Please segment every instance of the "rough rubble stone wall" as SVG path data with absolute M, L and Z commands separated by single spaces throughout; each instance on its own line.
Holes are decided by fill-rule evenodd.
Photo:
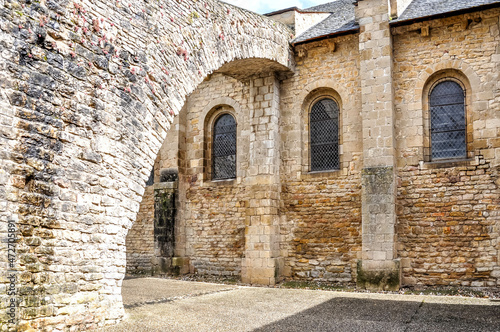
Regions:
M 402 260 L 403 280 L 404 285 L 455 285 L 481 287 L 494 287 L 499 285 L 500 270 L 498 266 L 498 209 L 500 202 L 500 191 L 494 181 L 499 178 L 498 170 L 494 169 L 482 158 L 478 165 L 431 169 L 421 169 L 412 166 L 400 171 L 399 175 L 401 180 L 398 192 L 398 219 L 399 253 Z
M 500 9 L 492 9 L 480 13 L 468 14 L 393 29 L 394 47 L 394 75 L 398 152 L 398 184 L 397 211 L 398 254 L 402 260 L 403 285 L 439 285 L 500 286 L 499 245 L 500 217 L 499 212 L 500 182 L 499 178 L 500 150 L 499 131 L 500 85 L 498 75 L 500 71 L 499 20 Z M 434 73 L 441 73 L 442 78 L 457 75 L 466 87 L 466 104 L 469 126 L 469 161 L 444 163 L 425 162 L 426 122 L 425 117 L 427 84 L 431 84 Z
M 178 219 L 180 229 L 184 234 L 177 246 L 189 257 L 193 273 L 232 276 L 240 276 L 242 259 L 245 247 L 245 223 L 247 203 L 247 196 L 244 186 L 237 180 L 230 180 L 215 182 L 209 180 L 207 172 L 210 161 L 206 151 L 210 137 L 211 128 L 221 106 L 232 113 L 238 123 L 237 162 L 237 176 L 241 177 L 249 156 L 243 152 L 248 145 L 248 135 L 242 135 L 245 131 L 245 123 L 248 123 L 248 106 L 249 86 L 235 79 L 217 73 L 201 84 L 190 97 L 186 105 L 186 119 L 184 124 L 185 134 L 179 138 L 187 143 L 182 154 L 179 184 L 179 200 L 182 202 Z
M 282 153 L 282 204 L 281 247 L 282 255 L 285 259 L 285 276 L 301 280 L 355 281 L 356 261 L 361 249 L 361 182 L 360 175 L 362 160 L 358 34 L 335 38 L 335 45 L 329 42 L 315 42 L 299 48 L 306 55 L 297 59 L 297 74 L 282 83 Z M 340 105 L 340 137 L 341 167 L 339 171 L 330 172 L 310 173 L 308 146 L 309 137 L 308 128 L 308 114 L 313 101 L 322 96 L 334 97 Z
M 155 250 L 154 227 L 154 186 L 148 186 L 145 190 L 136 219 L 130 230 L 128 232 L 126 238 L 126 272 L 132 274 L 151 274 L 153 269 L 153 260 L 156 255 Z
M 361 249 L 360 184 L 360 174 L 362 149 L 359 107 L 359 96 L 357 35 L 337 38 L 335 48 L 328 42 L 313 43 L 306 48 L 307 56 L 298 61 L 298 73 L 291 78 L 282 80 L 281 130 L 282 150 L 281 155 L 283 176 L 281 249 L 288 275 L 296 279 L 309 280 L 354 281 L 357 255 Z M 232 235 L 223 235 L 227 227 L 245 227 L 244 216 L 248 214 L 249 203 L 252 207 L 259 207 L 257 194 L 240 184 L 249 176 L 248 159 L 249 144 L 247 131 L 250 125 L 248 108 L 249 84 L 221 75 L 215 75 L 205 82 L 189 97 L 185 112 L 187 119 L 178 125 L 187 129 L 179 140 L 187 143 L 178 154 L 187 156 L 181 162 L 181 190 L 187 191 L 180 200 L 183 205 L 180 210 L 188 216 L 179 218 L 180 226 L 187 234 L 186 250 L 196 272 L 218 274 L 236 271 L 237 263 L 223 258 L 242 255 L 241 248 L 227 245 L 222 253 L 219 245 L 235 240 Z M 335 97 L 341 106 L 341 167 L 339 171 L 314 174 L 309 174 L 308 151 L 307 115 L 313 99 L 326 94 Z M 237 102 L 241 112 L 236 115 L 241 132 L 238 143 L 238 178 L 234 181 L 214 183 L 205 178 L 205 168 L 210 163 L 203 151 L 208 146 L 202 142 L 210 139 L 207 130 L 206 121 L 211 122 L 210 110 L 218 105 L 226 105 L 228 98 Z M 165 142 L 160 153 L 160 164 L 170 163 L 169 143 Z M 255 89 L 262 89 L 264 80 L 254 80 Z M 264 117 L 264 112 L 259 105 L 254 112 L 260 118 Z M 265 97 L 254 97 L 264 102 Z
M 147 178 L 173 116 L 179 112 L 186 97 L 206 76 L 232 60 L 248 58 L 266 58 L 286 67 L 291 65 L 288 41 L 291 33 L 286 27 L 261 16 L 214 1 L 78 1 L 54 0 L 37 2 L 2 0 L 0 8 L 0 87 L 1 144 L 0 197 L 1 239 L 7 238 L 7 221 L 12 219 L 18 231 L 17 254 L 14 268 L 17 278 L 17 326 L 6 326 L 6 306 L 10 298 L 6 293 L 8 264 L 6 245 L 1 246 L 1 328 L 51 330 L 68 328 L 85 330 L 120 320 L 123 316 L 120 288 L 125 269 L 125 237 L 137 214 Z

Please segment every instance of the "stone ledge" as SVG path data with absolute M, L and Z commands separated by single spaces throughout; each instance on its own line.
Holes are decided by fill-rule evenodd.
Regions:
M 155 183 L 154 186 L 154 190 L 172 189 L 177 189 L 178 187 L 178 182 L 164 182 L 160 183 Z
M 429 169 L 446 168 L 457 167 L 478 166 L 479 164 L 479 158 L 475 157 L 477 158 L 471 159 L 451 159 L 435 161 L 431 161 L 427 162 L 423 161 L 420 162 L 419 167 L 422 170 Z
M 398 291 L 401 285 L 401 268 L 400 259 L 385 261 L 358 260 L 357 265 L 357 286 L 369 290 L 377 291 L 381 290 L 388 291 Z
M 172 267 L 177 268 L 178 268 L 179 274 L 184 275 L 184 274 L 188 274 L 190 271 L 190 259 L 186 257 L 172 257 Z

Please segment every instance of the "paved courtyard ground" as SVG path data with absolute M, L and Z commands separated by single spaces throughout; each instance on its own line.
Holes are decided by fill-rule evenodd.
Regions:
M 480 298 L 363 293 L 294 289 L 237 286 L 153 278 L 125 279 L 122 293 L 127 315 L 127 319 L 117 326 L 104 329 L 109 332 L 160 331 L 187 331 L 191 332 L 214 331 L 255 331 L 259 332 L 282 331 L 370 331 L 434 331 L 438 332 L 453 331 L 500 331 L 500 302 Z

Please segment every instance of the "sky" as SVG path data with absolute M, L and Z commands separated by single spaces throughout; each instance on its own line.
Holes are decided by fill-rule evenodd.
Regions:
M 255 12 L 261 14 L 267 13 L 291 7 L 297 7 L 302 9 L 326 3 L 333 1 L 333 0 L 280 0 L 221 0 L 223 1 Z

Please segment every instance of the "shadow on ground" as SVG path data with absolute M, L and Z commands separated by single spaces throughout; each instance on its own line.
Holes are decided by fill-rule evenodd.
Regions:
M 314 307 L 284 319 L 253 330 L 257 332 L 284 331 L 290 332 L 319 331 L 368 331 L 372 332 L 379 331 L 420 331 L 437 332 L 452 331 L 456 332 L 465 331 L 485 331 L 489 332 L 500 331 L 500 306 L 466 305 L 384 300 L 344 298 L 334 298 Z
M 500 332 L 500 303 L 481 298 L 450 296 L 412 295 L 368 293 L 355 293 L 315 290 L 257 287 L 248 287 L 152 278 L 125 280 L 122 289 L 126 315 L 126 319 L 117 325 L 104 328 L 105 332 L 213 332 L 217 331 L 228 332 L 254 331 L 259 332 L 281 331 L 285 332 L 331 331 L 348 332 L 352 331 L 383 332 L 393 331 L 452 332 L 476 331 L 483 332 Z

